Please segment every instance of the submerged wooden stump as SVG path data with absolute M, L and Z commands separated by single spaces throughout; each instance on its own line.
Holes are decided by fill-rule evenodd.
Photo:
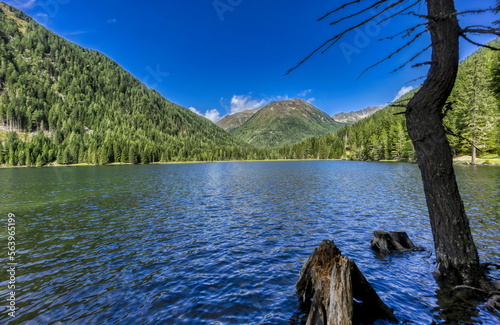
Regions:
M 490 297 L 487 302 L 487 308 L 491 311 L 493 312 L 497 310 L 500 310 L 500 295 L 494 295 Z
M 423 250 L 423 248 L 417 246 L 413 243 L 409 237 L 406 232 L 394 232 L 374 231 L 374 238 L 372 239 L 370 248 L 376 251 L 381 253 L 402 252 L 418 250 Z
M 332 241 L 324 240 L 314 252 L 306 261 L 302 267 L 296 289 L 301 298 L 302 307 L 309 312 L 306 325 L 341 325 L 369 323 L 379 319 L 386 319 L 392 321 L 397 321 L 391 309 L 385 305 L 360 271 L 355 263 L 351 261 L 348 257 L 342 256 L 340 251 Z

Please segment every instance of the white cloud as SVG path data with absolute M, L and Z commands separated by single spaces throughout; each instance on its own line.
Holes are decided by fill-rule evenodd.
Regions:
M 413 86 L 410 86 L 406 87 L 402 87 L 397 94 L 393 101 L 393 102 L 399 99 L 406 94 L 413 90 L 414 88 Z
M 268 101 L 264 99 L 259 100 L 251 99 L 253 98 L 249 95 L 235 95 L 231 98 L 230 107 L 230 114 L 233 114 L 241 112 L 245 110 L 254 109 L 265 105 L 269 102 Z
M 118 22 L 119 21 L 115 18 L 111 19 L 110 18 L 107 22 L 107 24 L 113 24 Z
M 220 101 L 221 105 L 224 109 L 229 110 L 229 115 L 230 115 L 244 111 L 262 107 L 272 102 L 277 101 L 289 100 L 291 98 L 287 95 L 270 97 L 257 99 L 252 97 L 251 93 L 247 95 L 235 95 L 231 98 L 229 108 L 225 103 L 224 98 L 221 98 Z M 311 103 L 316 99 L 313 97 L 307 99 L 308 102 Z M 300 94 L 306 94 L 311 92 L 313 90 L 306 90 Z
M 215 123 L 221 119 L 220 113 L 217 109 L 213 109 L 205 112 L 204 117 L 205 117 Z
M 312 89 L 307 89 L 297 94 L 298 97 L 305 97 L 313 91 Z
M 220 112 L 216 109 L 208 110 L 204 113 L 202 113 L 195 108 L 193 107 L 189 107 L 189 111 L 190 110 L 195 113 L 206 118 L 215 123 L 221 119 L 220 114 Z
M 67 32 L 62 35 L 67 36 L 73 36 L 78 35 L 85 34 L 89 33 L 89 31 L 79 30 L 80 31 L 68 32 Z
M 311 104 L 315 101 L 315 99 L 313 96 L 312 98 L 308 98 L 306 101 Z
M 16 1 L 11 1 L 12 5 L 18 8 L 23 9 L 30 9 L 36 6 L 36 0 L 14 0 Z

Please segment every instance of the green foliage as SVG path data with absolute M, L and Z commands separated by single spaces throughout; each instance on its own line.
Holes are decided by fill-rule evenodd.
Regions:
M 394 115 L 403 109 L 388 107 L 361 121 L 334 132 L 339 126 L 307 105 L 291 111 L 277 109 L 269 116 L 264 108 L 240 127 L 232 130 L 239 138 L 255 146 L 245 144 L 209 121 L 163 98 L 156 91 L 149 89 L 111 60 L 98 52 L 86 50 L 53 34 L 13 7 L 0 2 L 0 128 L 11 132 L 2 132 L 0 140 L 0 164 L 13 165 L 42 166 L 50 163 L 65 164 L 83 163 L 100 164 L 119 162 L 131 164 L 176 161 L 259 160 L 268 159 L 342 159 L 365 160 L 415 160 L 415 154 L 407 133 L 404 115 Z M 500 54 L 482 48 L 461 63 L 455 88 L 450 99 L 452 109 L 445 113 L 444 123 L 456 136 L 448 137 L 456 154 L 468 154 L 471 149 L 471 142 L 482 150 L 480 155 L 500 155 Z M 498 39 L 493 45 L 499 47 Z
M 490 153 L 500 154 L 500 107 L 497 99 L 499 90 L 496 83 L 500 78 L 500 65 L 498 54 L 486 48 L 481 48 L 461 63 L 455 86 L 449 100 L 452 104 L 451 108 L 444 120 L 445 124 L 456 136 L 449 137 L 450 143 L 454 149 L 456 154 L 470 154 L 473 145 L 480 150 L 482 155 Z M 500 39 L 490 43 L 490 45 L 500 47 Z
M 114 162 L 147 163 L 159 161 L 161 157 L 169 161 L 182 161 L 195 159 L 192 153 L 219 160 L 218 149 L 238 145 L 239 141 L 206 119 L 164 99 L 159 93 L 147 87 L 107 57 L 95 51 L 86 50 L 59 37 L 41 26 L 14 8 L 0 3 L 0 126 L 12 131 L 2 149 L 2 162 L 11 165 L 43 165 L 54 162 L 62 164 L 81 163 L 104 164 Z M 13 139 L 15 132 L 30 134 L 26 139 Z M 210 154 L 202 155 L 203 151 L 210 151 Z
M 287 158 L 302 159 L 338 159 L 361 160 L 371 160 L 375 161 L 384 160 L 395 160 L 406 161 L 414 159 L 414 151 L 406 131 L 405 121 L 403 116 L 394 114 L 399 112 L 397 108 L 387 107 L 368 118 L 351 125 L 346 126 L 337 132 L 321 137 L 312 138 L 292 146 L 285 147 L 279 152 Z
M 452 109 L 445 112 L 444 124 L 450 130 L 449 141 L 456 154 L 470 154 L 472 143 L 481 150 L 481 155 L 500 154 L 500 54 L 484 48 L 477 51 L 461 63 L 455 87 L 449 100 Z M 412 144 L 407 133 L 405 119 L 403 114 L 399 114 L 404 108 L 387 107 L 372 116 L 356 123 L 345 127 L 333 134 L 317 138 L 310 139 L 292 146 L 288 146 L 280 150 L 280 154 L 287 158 L 305 159 L 328 158 L 377 161 L 384 160 L 415 161 L 416 157 Z M 399 99 L 403 102 L 413 97 L 414 91 Z M 500 38 L 488 45 L 500 47 Z
M 342 124 L 334 120 L 328 115 L 312 105 L 300 99 L 293 99 L 289 100 L 274 102 L 261 109 L 240 126 L 230 130 L 231 133 L 243 141 L 252 145 L 260 147 L 277 147 L 289 144 L 297 143 L 311 137 L 319 136 L 334 132 L 340 128 Z

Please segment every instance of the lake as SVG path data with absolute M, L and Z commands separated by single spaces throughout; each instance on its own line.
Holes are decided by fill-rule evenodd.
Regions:
M 392 307 L 399 321 L 414 324 L 442 323 L 446 317 L 469 324 L 498 324 L 498 318 L 486 309 L 463 306 L 450 313 L 431 273 L 435 268 L 432 238 L 419 170 L 414 164 L 331 161 L 296 161 L 292 162 L 266 162 L 30 168 L 0 168 L 1 256 L 4 270 L 0 279 L 1 310 L 0 323 L 7 324 L 299 324 L 298 300 L 294 290 L 302 264 L 323 239 L 332 239 L 344 254 L 354 260 L 385 303 Z M 482 261 L 500 263 L 500 167 L 456 166 L 461 191 Z M 379 257 L 368 248 L 372 232 L 378 230 L 405 230 L 416 244 L 425 247 L 426 251 Z M 7 228 L 8 212 L 16 215 L 16 318 L 8 317 Z

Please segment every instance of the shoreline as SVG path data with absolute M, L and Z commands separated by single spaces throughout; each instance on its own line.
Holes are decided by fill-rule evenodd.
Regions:
M 116 162 L 105 164 L 90 164 L 86 163 L 70 164 L 61 164 L 53 163 L 42 166 L 29 166 L 21 165 L 23 166 L 0 165 L 0 169 L 7 168 L 23 168 L 58 167 L 75 167 L 106 166 L 147 165 L 160 165 L 183 164 L 197 164 L 220 163 L 252 162 L 282 162 L 305 161 L 357 161 L 355 160 L 333 159 L 268 159 L 266 160 L 231 160 L 209 161 L 200 161 L 158 162 L 154 162 L 147 164 L 136 164 Z M 461 156 L 453 158 L 453 165 L 472 166 L 500 166 L 500 157 L 489 158 L 476 158 L 476 165 L 472 165 L 470 156 Z M 392 163 L 416 163 L 412 162 L 395 160 L 382 160 L 378 161 L 358 161 L 361 162 L 369 162 Z

